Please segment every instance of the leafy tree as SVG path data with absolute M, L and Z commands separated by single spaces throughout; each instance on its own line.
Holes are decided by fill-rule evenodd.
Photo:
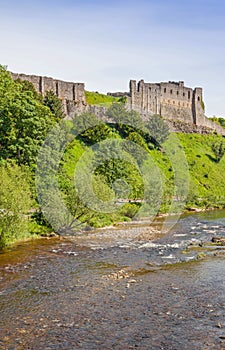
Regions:
M 129 153 L 134 157 L 138 164 L 141 164 L 145 158 L 146 158 L 148 149 L 144 139 L 143 138 L 138 132 L 130 132 L 126 139 L 128 141 L 132 141 L 130 142 L 124 142 L 124 144 L 123 149 Z
M 7 159 L 16 159 L 19 164 L 34 164 L 40 147 L 48 132 L 53 126 L 55 122 L 54 117 L 49 108 L 43 105 L 39 96 L 31 85 L 25 82 L 13 81 L 10 74 L 4 67 L 0 66 L 0 158 Z
M 118 137 L 118 136 L 108 125 L 104 123 L 95 116 L 97 115 L 90 113 L 84 113 L 80 115 L 75 115 L 73 119 L 73 132 L 80 138 L 89 146 L 109 138 L 114 137 Z
M 79 135 L 92 128 L 98 125 L 102 124 L 102 122 L 98 119 L 94 113 L 90 113 L 86 112 L 88 113 L 83 113 L 80 115 L 75 114 L 73 118 L 72 117 L 73 128 L 74 134 Z
M 156 146 L 160 147 L 163 142 L 168 138 L 169 134 L 169 129 L 168 125 L 164 122 L 161 116 L 157 115 L 152 115 L 148 120 L 145 125 L 148 130 L 149 134 L 151 137 L 152 138 L 148 141 L 152 141 L 154 142 Z
M 141 130 L 141 131 L 145 130 L 144 124 L 139 114 L 135 111 L 127 111 L 124 104 L 122 103 L 113 103 L 111 107 L 107 110 L 106 115 L 112 119 L 118 126 L 118 129 L 122 132 L 123 136 L 125 136 L 129 135 L 129 133 L 137 130 Z
M 30 207 L 31 205 L 31 195 L 28 181 L 26 172 L 22 170 L 20 166 L 14 165 L 8 165 L 10 164 L 0 166 L 0 184 L 1 182 L 0 191 L 0 247 L 4 246 L 8 243 L 12 242 L 22 234 L 26 233 L 27 229 L 27 223 L 28 221 L 25 215 Z
M 214 116 L 210 118 L 208 118 L 208 119 L 220 125 L 225 128 L 225 118 L 221 117 L 218 117 Z
M 121 144 L 120 140 L 112 140 L 108 142 L 107 142 L 96 145 L 95 152 L 96 150 L 94 161 L 96 165 L 96 174 L 104 175 L 107 180 L 107 183 L 111 186 L 115 180 L 123 177 L 126 173 L 125 158 L 121 159 L 120 156 L 123 152 L 122 151 Z
M 92 181 L 93 191 L 94 193 L 101 201 L 106 202 L 111 200 L 114 198 L 114 194 L 113 191 L 107 184 L 104 176 L 99 175 L 95 175 L 92 177 Z
M 225 152 L 225 145 L 223 140 L 219 140 L 221 141 L 216 141 L 212 144 L 211 148 L 215 156 L 215 159 L 217 163 L 219 163 L 223 156 Z
M 115 122 L 119 124 L 124 124 L 124 120 L 125 122 L 127 119 L 127 111 L 124 105 L 125 104 L 119 103 L 113 103 L 107 111 L 106 113 L 108 117 L 109 117 Z
M 15 82 L 20 84 L 21 86 L 21 91 L 24 92 L 30 92 L 31 96 L 40 101 L 41 102 L 43 102 L 43 99 L 41 94 L 36 91 L 34 85 L 30 82 L 26 80 L 21 80 L 19 77 Z
M 46 92 L 45 96 L 43 101 L 45 106 L 49 107 L 50 110 L 55 117 L 57 121 L 59 121 L 65 117 L 65 115 L 62 102 L 55 93 L 51 90 Z
M 219 117 L 218 120 L 219 124 L 223 127 L 225 127 L 225 119 L 221 117 Z

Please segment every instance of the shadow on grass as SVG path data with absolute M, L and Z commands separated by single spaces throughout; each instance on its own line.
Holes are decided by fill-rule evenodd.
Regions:
M 206 155 L 209 159 L 215 163 L 218 163 L 218 160 L 214 157 L 209 154 L 206 154 Z

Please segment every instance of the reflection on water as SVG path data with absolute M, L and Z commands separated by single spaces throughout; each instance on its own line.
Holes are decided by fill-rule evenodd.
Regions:
M 204 245 L 214 236 L 225 236 L 224 211 L 184 216 L 169 234 L 163 236 L 160 230 L 160 221 L 156 222 L 153 227 L 142 225 L 120 226 L 115 229 L 110 229 L 83 234 L 70 240 L 44 240 L 23 244 L 0 254 L 0 308 L 1 312 L 0 323 L 0 349 L 158 349 L 225 349 L 225 317 L 225 260 L 222 249 Z

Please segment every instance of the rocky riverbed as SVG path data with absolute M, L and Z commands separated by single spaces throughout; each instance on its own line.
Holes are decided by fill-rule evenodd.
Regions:
M 0 349 L 106 349 L 189 349 L 225 349 L 225 285 L 224 281 L 225 267 L 224 246 L 216 242 L 212 242 L 213 237 L 225 237 L 225 211 L 194 214 L 182 218 L 170 233 L 161 233 L 161 220 L 156 220 L 151 227 L 146 223 L 136 223 L 98 231 L 85 233 L 59 241 L 55 239 L 24 243 L 0 254 L 0 330 L 1 334 Z

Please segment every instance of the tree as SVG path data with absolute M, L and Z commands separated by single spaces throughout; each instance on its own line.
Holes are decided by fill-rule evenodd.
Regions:
M 22 234 L 26 232 L 27 228 L 27 224 L 28 220 L 25 215 L 30 207 L 31 205 L 31 195 L 28 181 L 26 172 L 22 170 L 19 166 L 15 165 L 8 165 L 10 164 L 0 166 L 0 234 L 0 246 L 1 248 L 8 243 L 12 242 Z
M 54 117 L 49 108 L 43 105 L 39 96 L 31 85 L 28 83 L 17 81 L 13 81 L 10 74 L 4 67 L 0 66 L 0 158 L 7 159 L 16 159 L 19 164 L 34 164 L 40 147 L 49 131 L 55 123 Z
M 45 96 L 43 101 L 45 106 L 49 107 L 50 110 L 56 119 L 58 121 L 59 121 L 65 117 L 65 115 L 62 102 L 55 93 L 51 90 L 46 92 Z
M 211 148 L 215 156 L 215 159 L 217 163 L 219 163 L 223 156 L 225 152 L 225 145 L 223 140 L 217 141 L 216 141 L 212 144 Z
M 221 117 L 219 117 L 218 120 L 219 124 L 223 127 L 225 127 L 225 119 Z
M 111 107 L 107 110 L 106 115 L 112 119 L 118 126 L 118 128 L 125 136 L 129 135 L 129 133 L 137 130 L 141 131 L 145 130 L 144 124 L 140 116 L 137 112 L 133 110 L 129 111 L 126 109 L 124 104 L 120 103 L 113 103 Z
M 150 136 L 153 140 L 152 141 L 156 146 L 160 147 L 163 142 L 168 138 L 169 134 L 169 129 L 168 125 L 164 122 L 161 116 L 157 115 L 152 115 L 148 120 L 145 125 L 148 130 L 148 132 Z
M 146 144 L 143 138 L 139 133 L 135 132 L 130 132 L 126 139 L 129 142 L 124 142 L 124 144 L 123 148 L 134 157 L 138 164 L 141 164 L 143 161 L 147 156 L 148 149 Z

